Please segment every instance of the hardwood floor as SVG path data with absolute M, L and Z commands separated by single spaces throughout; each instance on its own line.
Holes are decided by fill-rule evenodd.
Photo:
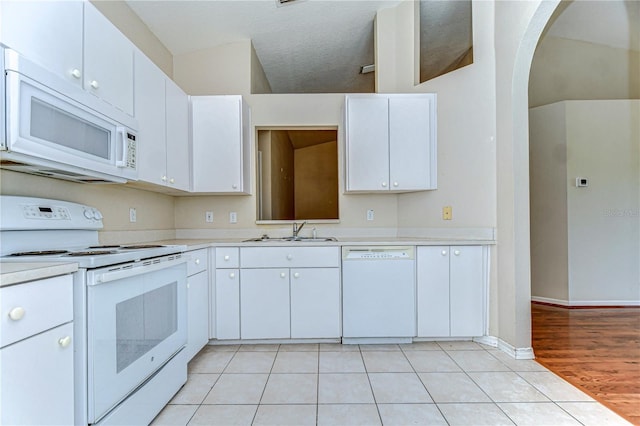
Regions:
M 532 337 L 534 352 L 538 362 L 585 392 L 634 424 L 640 426 L 640 308 L 569 309 L 532 303 Z

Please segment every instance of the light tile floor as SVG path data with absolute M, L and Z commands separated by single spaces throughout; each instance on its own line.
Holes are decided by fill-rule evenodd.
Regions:
M 534 361 L 513 359 L 496 349 L 472 342 L 422 342 L 405 345 L 361 345 L 317 344 L 207 346 L 190 362 L 188 381 L 154 421 L 153 425 L 473 425 L 629 425 L 625 420 Z

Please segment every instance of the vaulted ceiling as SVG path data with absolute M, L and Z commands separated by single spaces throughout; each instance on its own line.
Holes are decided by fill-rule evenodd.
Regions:
M 360 74 L 360 67 L 374 63 L 374 18 L 379 9 L 398 6 L 400 0 L 295 0 L 283 5 L 277 0 L 169 0 L 155 1 L 127 0 L 129 6 L 169 50 L 174 56 L 241 40 L 251 40 L 274 93 L 346 93 L 374 91 L 374 73 Z M 638 39 L 640 35 L 640 2 L 633 0 L 619 0 L 599 1 L 577 0 L 563 3 L 563 10 L 549 30 L 551 35 L 638 50 Z M 431 48 L 435 53 L 429 66 L 442 68 L 462 53 L 471 36 L 460 23 L 469 21 L 468 7 L 462 9 L 460 1 L 422 0 L 427 14 L 421 18 L 431 36 Z M 462 44 L 453 39 L 457 38 L 465 39 Z

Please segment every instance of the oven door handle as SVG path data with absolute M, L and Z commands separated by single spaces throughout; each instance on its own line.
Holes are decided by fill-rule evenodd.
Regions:
M 95 283 L 100 284 L 114 281 L 128 278 L 164 269 L 181 264 L 186 263 L 188 259 L 184 255 L 179 258 L 154 264 L 147 265 L 140 267 L 136 267 L 128 269 L 107 272 L 95 275 Z

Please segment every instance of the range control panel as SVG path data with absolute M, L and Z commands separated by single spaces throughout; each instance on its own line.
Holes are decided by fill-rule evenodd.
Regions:
M 64 201 L 30 197 L 10 196 L 1 195 L 0 200 L 0 230 L 4 231 L 11 230 L 45 230 L 68 229 L 100 230 L 103 226 L 101 212 L 96 208 L 80 204 Z
M 70 220 L 70 214 L 68 209 L 63 207 L 55 206 L 47 206 L 27 205 L 23 205 L 23 211 L 24 217 L 28 219 L 39 219 L 62 220 Z
M 343 247 L 343 260 L 393 260 L 414 259 L 414 247 L 390 247 Z

